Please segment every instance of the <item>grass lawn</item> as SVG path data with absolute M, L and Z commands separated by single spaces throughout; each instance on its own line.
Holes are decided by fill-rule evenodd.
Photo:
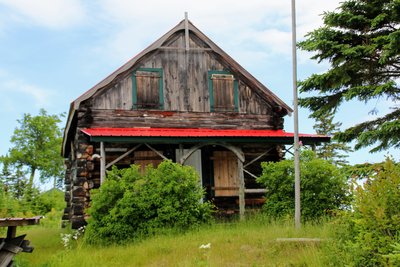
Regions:
M 304 225 L 301 230 L 296 231 L 290 223 L 268 223 L 259 219 L 243 222 L 215 224 L 182 234 L 174 234 L 153 237 L 131 244 L 123 246 L 96 247 L 84 245 L 78 241 L 72 249 L 65 249 L 61 241 L 60 234 L 65 230 L 40 226 L 21 229 L 20 233 L 28 233 L 27 238 L 35 248 L 33 254 L 23 253 L 19 254 L 17 258 L 18 266 L 158 266 L 323 266 L 324 253 L 322 244 L 309 243 L 305 244 L 276 242 L 276 238 L 295 237 L 304 237 L 328 239 L 330 233 L 329 224 L 309 225 Z M 210 248 L 198 248 L 203 244 L 211 243 Z

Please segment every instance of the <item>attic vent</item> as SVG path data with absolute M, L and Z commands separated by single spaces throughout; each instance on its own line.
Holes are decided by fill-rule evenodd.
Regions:
M 230 80 L 234 80 L 234 76 L 230 74 L 212 74 L 211 77 L 211 79 L 219 79 Z

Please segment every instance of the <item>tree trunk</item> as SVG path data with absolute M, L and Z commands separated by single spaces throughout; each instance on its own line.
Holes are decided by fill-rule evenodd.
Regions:
M 35 166 L 34 168 L 33 166 L 31 169 L 29 181 L 28 186 L 28 190 L 32 191 L 33 187 L 34 178 L 36 170 Z

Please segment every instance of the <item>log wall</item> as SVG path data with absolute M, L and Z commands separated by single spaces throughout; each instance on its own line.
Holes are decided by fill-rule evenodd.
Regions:
M 78 127 L 155 127 L 159 128 L 163 127 L 170 128 L 200 128 L 223 129 L 283 129 L 283 118 L 272 115 L 246 114 L 230 113 L 180 112 L 154 111 L 114 110 L 107 110 L 93 109 L 83 110 L 78 111 L 78 117 L 84 118 L 78 122 Z

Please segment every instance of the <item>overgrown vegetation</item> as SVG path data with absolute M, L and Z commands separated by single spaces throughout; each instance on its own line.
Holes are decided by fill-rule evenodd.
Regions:
M 309 150 L 303 150 L 301 153 L 300 167 L 301 171 L 301 190 L 302 218 L 305 220 L 315 220 L 322 217 L 334 214 L 338 209 L 346 207 L 349 203 L 350 198 L 347 183 L 347 179 L 344 174 L 338 167 L 329 161 L 316 157 L 315 153 Z M 273 218 L 277 218 L 287 216 L 292 216 L 294 213 L 294 166 L 293 159 L 276 162 L 268 162 L 262 163 L 262 174 L 257 181 L 263 184 L 267 188 L 266 199 L 264 206 L 264 212 Z
M 295 230 L 291 221 L 273 221 L 263 216 L 259 215 L 242 222 L 233 221 L 229 223 L 213 223 L 182 233 L 172 233 L 153 236 L 137 242 L 122 245 L 96 246 L 86 244 L 79 238 L 73 245 L 71 249 L 64 248 L 61 242 L 60 233 L 64 233 L 63 229 L 56 232 L 51 229 L 34 227 L 26 231 L 35 249 L 33 254 L 20 253 L 18 257 L 19 267 L 38 266 L 92 266 L 96 267 L 107 266 L 255 266 L 324 266 L 324 243 L 297 244 L 277 242 L 276 238 L 295 237 L 304 237 L 326 239 L 331 237 L 330 225 L 326 223 L 316 224 L 304 224 L 300 231 Z
M 212 206 L 209 202 L 202 202 L 204 192 L 199 183 L 199 178 L 197 173 L 193 168 L 168 161 L 163 162 L 156 168 L 148 166 L 144 174 L 140 174 L 139 166 L 133 165 L 129 168 L 120 170 L 115 167 L 107 174 L 107 179 L 100 189 L 92 191 L 92 205 L 89 210 L 90 218 L 85 237 L 88 242 L 98 244 L 123 243 L 172 228 L 182 230 L 211 221 Z
M 400 166 L 394 164 L 393 160 L 387 159 L 382 168 L 372 176 L 368 177 L 366 181 L 361 185 L 357 185 L 355 192 L 355 199 L 353 205 L 353 211 L 346 214 L 341 218 L 336 238 L 338 247 L 336 252 L 341 254 L 343 257 L 336 257 L 339 265 L 347 262 L 340 261 L 344 259 L 348 262 L 350 262 L 355 266 L 400 266 L 400 260 L 399 255 L 400 225 Z

